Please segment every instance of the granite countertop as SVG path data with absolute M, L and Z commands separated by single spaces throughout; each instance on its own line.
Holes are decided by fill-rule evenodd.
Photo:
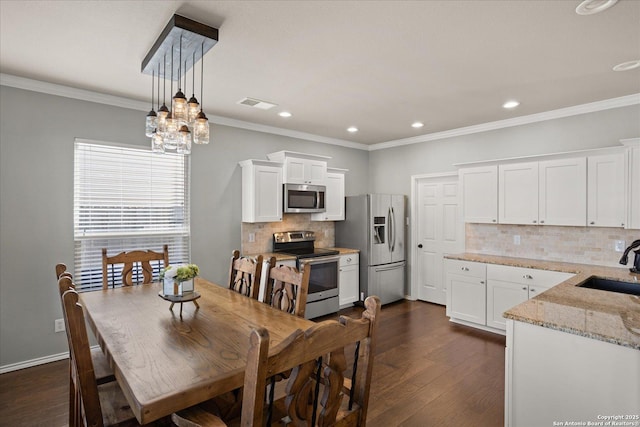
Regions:
M 467 253 L 453 255 L 447 255 L 446 258 L 459 260 L 574 273 L 573 277 L 527 301 L 512 308 L 504 313 L 505 318 L 571 333 L 640 350 L 640 296 L 576 287 L 592 276 L 640 284 L 640 275 L 629 272 L 629 268 L 621 268 L 581 264 Z
M 334 248 L 325 248 L 328 249 L 340 251 L 339 252 L 340 255 L 353 254 L 359 253 L 359 250 L 355 249 L 345 248 L 332 247 Z

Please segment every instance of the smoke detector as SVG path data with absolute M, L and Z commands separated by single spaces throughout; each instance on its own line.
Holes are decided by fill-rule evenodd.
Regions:
M 264 110 L 268 110 L 277 106 L 277 104 L 253 98 L 250 98 L 246 97 L 236 103 L 243 105 Z

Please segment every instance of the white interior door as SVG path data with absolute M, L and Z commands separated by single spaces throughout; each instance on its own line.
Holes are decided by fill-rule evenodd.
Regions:
M 457 253 L 464 251 L 464 227 L 462 219 L 462 213 L 459 203 L 459 194 L 458 176 L 454 175 L 445 175 L 414 177 L 413 188 L 414 229 L 413 234 L 413 281 L 417 286 L 417 298 L 426 301 L 444 305 L 446 301 L 446 289 L 444 259 L 444 254 Z

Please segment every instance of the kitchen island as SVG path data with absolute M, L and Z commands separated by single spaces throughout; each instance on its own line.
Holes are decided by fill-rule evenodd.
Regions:
M 640 296 L 577 287 L 592 276 L 640 284 L 640 277 L 622 268 L 609 267 L 465 253 L 447 258 L 469 261 L 574 273 L 573 277 L 510 309 L 503 314 L 507 318 L 505 364 L 505 425 L 517 427 L 567 425 L 640 425 Z

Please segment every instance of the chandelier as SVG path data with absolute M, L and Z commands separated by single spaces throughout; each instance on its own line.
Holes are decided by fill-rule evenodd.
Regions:
M 218 42 L 218 29 L 202 24 L 179 15 L 174 14 L 142 62 L 142 73 L 152 74 L 151 91 L 151 109 L 146 117 L 145 128 L 145 135 L 151 139 L 152 151 L 157 153 L 174 152 L 190 155 L 192 144 L 208 144 L 210 136 L 208 119 L 203 110 L 203 55 Z M 200 60 L 200 103 L 195 96 L 195 65 Z M 187 74 L 192 69 L 192 95 L 188 101 L 182 90 L 187 91 Z M 173 91 L 174 80 L 178 89 L 169 102 L 171 109 L 166 106 L 166 92 L 167 80 L 169 80 L 169 97 Z M 160 91 L 162 79 L 162 105 L 160 105 Z

